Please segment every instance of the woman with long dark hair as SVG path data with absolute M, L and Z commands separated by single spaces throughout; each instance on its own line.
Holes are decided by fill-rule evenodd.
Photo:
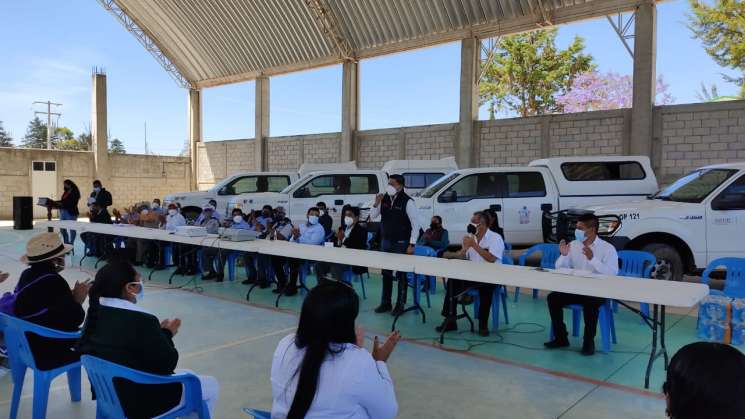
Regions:
M 372 354 L 363 348 L 364 334 L 360 328 L 354 328 L 359 309 L 359 299 L 354 290 L 346 284 L 334 281 L 325 281 L 310 291 L 303 304 L 296 334 L 287 336 L 281 340 L 274 354 L 271 375 L 273 398 L 272 419 L 331 418 L 395 418 L 398 409 L 393 383 L 385 363 L 400 338 L 399 332 L 392 333 L 383 345 L 379 345 L 377 336 L 374 340 Z
M 65 179 L 63 182 L 64 191 L 61 200 L 57 202 L 59 209 L 60 220 L 68 220 L 77 221 L 79 214 L 78 204 L 81 197 L 79 189 L 73 181 L 69 179 Z M 76 237 L 76 231 L 72 230 L 68 232 L 66 229 L 61 229 L 61 233 L 65 244 L 73 245 Z
M 79 353 L 95 356 L 117 364 L 148 373 L 162 375 L 174 374 L 178 359 L 178 353 L 173 342 L 173 337 L 178 331 L 181 323 L 180 319 L 166 319 L 159 322 L 157 318 L 139 305 L 144 297 L 144 287 L 139 274 L 129 262 L 123 259 L 115 259 L 98 271 L 90 291 L 90 305 L 78 349 Z M 145 385 L 128 382 L 122 382 L 117 385 L 118 396 L 127 418 L 149 418 L 161 415 L 179 406 L 182 401 L 182 384 Z M 198 376 L 202 389 L 203 397 L 211 411 L 217 398 L 218 384 L 214 377 Z

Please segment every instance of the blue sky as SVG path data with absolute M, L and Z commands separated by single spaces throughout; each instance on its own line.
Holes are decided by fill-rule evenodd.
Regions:
M 90 73 L 93 66 L 104 67 L 108 75 L 109 130 L 112 136 L 120 138 L 129 152 L 144 152 L 145 122 L 150 151 L 162 154 L 178 154 L 187 135 L 186 116 L 187 95 L 128 32 L 94 0 L 30 0 L 20 1 L 0 0 L 0 50 L 3 54 L 3 64 L 0 68 L 0 120 L 18 142 L 34 112 L 33 101 L 50 99 L 63 104 L 59 123 L 78 133 L 88 129 L 90 118 Z M 459 44 L 455 43 L 367 60 L 361 62 L 361 129 L 453 122 L 458 120 Z M 341 66 L 333 66 L 271 78 L 271 132 L 272 136 L 340 131 Z M 677 103 L 697 102 L 695 94 L 701 82 L 718 84 L 720 95 L 737 94 L 737 87 L 724 81 L 719 74 L 732 72 L 721 68 L 707 55 L 685 26 L 688 1 L 675 0 L 658 5 L 658 73 L 663 75 Z M 252 138 L 254 130 L 254 84 L 247 82 L 204 90 L 204 136 L 206 140 Z M 559 44 L 565 47 L 576 34 L 583 37 L 600 70 L 628 74 L 632 72 L 632 61 L 605 18 L 560 27 Z M 481 118 L 488 118 L 483 108 Z

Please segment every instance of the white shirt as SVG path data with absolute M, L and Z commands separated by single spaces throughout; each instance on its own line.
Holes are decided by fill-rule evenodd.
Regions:
M 395 418 L 398 408 L 393 383 L 385 363 L 381 361 L 375 361 L 367 350 L 352 344 L 344 344 L 344 351 L 334 355 L 328 355 L 322 364 L 315 397 L 305 417 L 307 419 L 331 419 L 335 418 L 356 419 L 370 418 L 377 419 Z M 297 348 L 294 335 L 289 335 L 282 339 L 275 350 L 271 371 L 271 379 L 273 398 L 273 403 L 271 415 L 272 419 L 285 419 L 293 401 L 299 375 L 298 370 L 306 350 Z
M 177 213 L 174 215 L 170 215 L 170 214 L 166 216 L 166 224 L 165 229 L 171 231 L 175 231 L 178 226 L 185 226 L 186 222 L 185 218 L 181 213 Z
M 116 308 L 139 312 L 147 314 L 152 314 L 140 306 L 127 300 L 118 298 L 100 297 L 99 302 L 100 305 L 112 308 Z
M 495 263 L 501 263 L 501 261 L 505 246 L 502 237 L 497 233 L 488 229 L 478 244 L 481 248 L 487 250 L 491 254 L 496 257 Z M 477 251 L 470 247 L 466 252 L 468 260 L 478 262 L 487 262 Z
M 406 205 L 405 209 L 411 225 L 411 230 L 410 245 L 416 245 L 420 230 L 419 213 L 417 209 L 413 199 L 410 198 Z M 374 219 L 380 217 L 380 204 L 370 209 L 370 219 Z M 398 194 L 392 198 L 392 203 L 396 201 L 394 200 L 400 195 Z
M 556 268 L 567 268 L 584 271 L 588 271 L 592 273 L 607 275 L 617 275 L 619 270 L 618 263 L 618 256 L 614 246 L 597 236 L 589 247 L 593 253 L 593 259 L 589 261 L 583 252 L 584 246 L 582 242 L 575 240 L 569 243 L 569 252 L 567 256 L 560 256 L 556 262 Z

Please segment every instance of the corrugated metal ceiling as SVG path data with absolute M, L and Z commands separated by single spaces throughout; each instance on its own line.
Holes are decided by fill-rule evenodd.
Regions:
M 272 75 L 337 63 L 349 58 L 357 59 L 476 36 L 480 37 L 529 30 L 547 23 L 560 23 L 628 10 L 644 0 L 99 0 L 106 8 L 119 7 L 161 51 L 192 87 L 205 87 L 252 79 L 261 75 Z

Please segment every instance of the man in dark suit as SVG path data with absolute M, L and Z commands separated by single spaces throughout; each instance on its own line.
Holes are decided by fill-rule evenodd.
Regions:
M 91 206 L 96 203 L 105 210 L 112 205 L 112 196 L 110 192 L 103 188 L 100 180 L 95 180 L 93 183 L 93 190 L 90 195 L 88 201 L 88 205 Z

